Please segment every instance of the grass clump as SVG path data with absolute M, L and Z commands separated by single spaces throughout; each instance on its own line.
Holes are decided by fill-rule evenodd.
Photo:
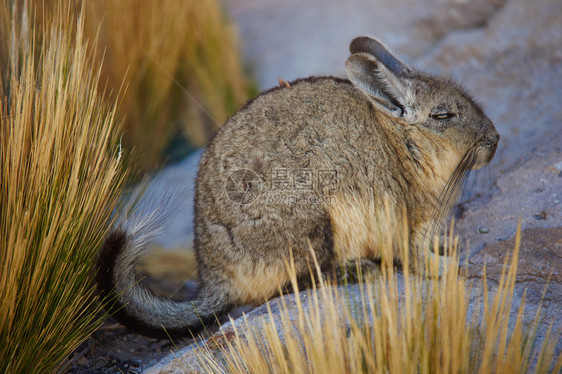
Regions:
M 92 38 L 98 34 L 97 63 L 104 61 L 101 78 L 115 93 L 124 81 L 127 86 L 118 113 L 123 119 L 123 143 L 128 150 L 135 148 L 131 160 L 131 167 L 147 170 L 160 165 L 166 156 L 173 138 L 183 137 L 196 146 L 202 146 L 210 139 L 226 119 L 248 99 L 250 90 L 242 72 L 235 29 L 222 11 L 217 0 L 165 0 L 151 1 L 125 0 L 84 1 L 87 34 Z
M 145 172 L 162 165 L 167 157 L 179 156 L 190 146 L 204 146 L 230 115 L 244 103 L 255 90 L 246 80 L 242 71 L 235 29 L 222 10 L 217 0 L 118 0 L 75 1 L 57 0 L 29 0 L 37 10 L 38 23 L 62 5 L 76 15 L 83 9 L 85 38 L 96 43 L 94 58 L 96 66 L 102 66 L 99 82 L 105 97 L 112 103 L 116 100 L 115 93 L 120 92 L 120 103 L 117 115 L 122 120 L 123 144 L 127 154 L 133 149 L 133 157 L 128 157 L 130 170 Z M 174 148 L 173 143 L 183 138 L 183 144 Z M 126 90 L 120 90 L 124 84 Z
M 450 239 L 446 250 L 453 262 L 439 278 L 439 265 L 434 261 L 425 265 L 430 269 L 429 279 L 416 276 L 409 270 L 406 245 L 402 245 L 404 262 L 403 272 L 396 272 L 392 262 L 383 261 L 380 272 L 373 281 L 357 285 L 360 297 L 350 297 L 347 286 L 336 288 L 320 280 L 321 287 L 310 293 L 306 303 L 302 301 L 297 288 L 294 300 L 296 313 L 288 314 L 285 300 L 281 299 L 281 312 L 275 315 L 271 313 L 257 326 L 251 326 L 247 321 L 234 330 L 233 337 L 226 337 L 218 349 L 203 346 L 204 355 L 199 362 L 204 371 L 218 373 L 524 373 L 532 369 L 538 373 L 561 372 L 562 358 L 555 359 L 552 345 L 547 337 L 541 347 L 533 347 L 533 337 L 541 315 L 538 310 L 533 326 L 525 329 L 523 322 L 524 301 L 515 319 L 510 317 L 514 292 L 520 239 L 520 229 L 511 262 L 506 265 L 494 297 L 488 295 L 486 284 L 482 284 L 483 300 L 469 316 L 469 286 L 458 271 L 458 245 Z M 386 258 L 390 258 L 391 244 L 386 244 Z M 293 287 L 298 286 L 293 268 Z
M 23 2 L 3 0 L 0 4 L 0 59 L 2 76 L 0 90 L 0 274 L 0 372 L 21 373 L 46 373 L 60 369 L 65 359 L 102 321 L 95 318 L 101 307 L 95 300 L 92 278 L 92 265 L 116 203 L 122 172 L 115 116 L 116 105 L 107 106 L 98 88 L 100 72 L 90 57 L 84 34 L 83 17 L 74 18 L 69 11 L 59 7 L 37 27 L 34 21 L 35 9 Z

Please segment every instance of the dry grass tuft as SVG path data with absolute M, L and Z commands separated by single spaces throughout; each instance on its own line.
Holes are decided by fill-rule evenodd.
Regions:
M 291 319 L 286 309 L 277 316 L 271 315 L 256 329 L 247 324 L 243 325 L 244 333 L 235 328 L 233 337 L 218 353 L 209 349 L 199 363 L 205 371 L 219 373 L 516 373 L 527 372 L 534 359 L 538 357 L 534 370 L 538 373 L 549 372 L 554 364 L 554 372 L 559 372 L 562 365 L 562 357 L 555 364 L 553 349 L 546 340 L 542 347 L 533 347 L 533 335 L 540 316 L 538 311 L 533 327 L 525 329 L 522 322 L 523 304 L 516 319 L 510 319 L 511 303 L 514 291 L 520 241 L 518 232 L 517 243 L 510 263 L 504 264 L 506 268 L 494 297 L 488 295 L 485 283 L 483 305 L 475 309 L 471 319 L 468 306 L 470 288 L 463 277 L 458 274 L 457 243 L 449 238 L 447 250 L 455 265 L 447 268 L 440 280 L 438 263 L 430 263 L 430 279 L 412 275 L 406 263 L 401 277 L 395 270 L 392 264 L 383 262 L 380 273 L 373 282 L 358 285 L 361 302 L 349 297 L 344 286 L 337 288 L 321 282 L 322 287 L 309 295 L 309 300 L 305 305 L 297 293 L 294 299 L 298 313 Z M 407 253 L 406 245 L 402 245 L 403 253 Z
M 248 99 L 249 89 L 242 73 L 235 30 L 222 12 L 217 0 L 171 0 L 143 1 L 141 6 L 138 0 L 103 0 L 85 2 L 86 32 L 91 37 L 100 34 L 96 58 L 98 62 L 104 61 L 101 82 L 107 82 L 110 89 L 116 92 L 124 81 L 127 87 L 118 114 L 124 118 L 124 143 L 129 150 L 135 148 L 131 161 L 133 167 L 147 170 L 161 163 L 166 149 L 174 136 L 182 135 L 198 146 L 204 145 L 228 117 Z
M 66 357 L 102 322 L 94 317 L 101 310 L 93 295 L 92 265 L 116 203 L 117 191 L 122 180 L 119 145 L 116 136 L 115 105 L 107 106 L 98 90 L 99 71 L 93 67 L 83 32 L 83 18 L 79 16 L 77 24 L 69 11 L 58 9 L 38 27 L 33 26 L 34 8 L 23 2 L 1 1 L 0 6 L 0 58 L 2 77 L 0 91 L 0 176 L 0 274 L 0 371 L 15 373 L 47 373 L 58 369 Z
M 119 0 L 79 1 L 53 0 L 29 0 L 37 10 L 37 19 L 39 24 L 50 17 L 61 4 L 76 16 L 84 9 L 85 39 L 95 42 L 94 57 L 96 66 L 102 66 L 99 82 L 100 90 L 109 102 L 115 102 L 118 92 L 120 101 L 117 116 L 123 123 L 123 143 L 127 156 L 132 152 L 132 157 L 128 157 L 130 170 L 139 171 L 150 171 L 165 162 L 173 142 L 181 138 L 186 139 L 193 146 L 202 146 L 210 139 L 227 118 L 245 102 L 253 92 L 253 87 L 247 83 L 242 70 L 235 29 L 220 8 L 218 0 Z

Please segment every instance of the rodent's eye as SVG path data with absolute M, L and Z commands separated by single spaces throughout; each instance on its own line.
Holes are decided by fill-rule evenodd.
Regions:
M 438 113 L 434 114 L 431 115 L 432 119 L 437 120 L 442 120 L 449 119 L 455 116 L 456 115 L 455 113 L 443 112 L 442 113 Z

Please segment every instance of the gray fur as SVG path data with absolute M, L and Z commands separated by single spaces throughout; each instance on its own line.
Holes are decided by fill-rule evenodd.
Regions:
M 499 136 L 490 120 L 462 89 L 453 83 L 418 72 L 406 66 L 374 39 L 361 37 L 352 42 L 346 68 L 351 82 L 329 77 L 311 78 L 292 82 L 262 94 L 230 118 L 209 145 L 201 160 L 197 181 L 195 203 L 195 246 L 201 290 L 198 300 L 180 303 L 156 298 L 136 283 L 133 267 L 137 255 L 145 245 L 144 224 L 123 228 L 129 239 L 121 257 L 117 259 L 114 280 L 127 313 L 153 326 L 194 331 L 199 326 L 198 315 L 208 318 L 231 306 L 250 303 L 259 304 L 276 294 L 289 280 L 285 265 L 292 253 L 299 278 L 308 275 L 312 249 L 322 269 L 329 270 L 341 262 L 381 257 L 381 244 L 400 236 L 402 222 L 406 222 L 412 260 L 421 261 L 431 253 L 428 249 L 429 235 L 437 230 L 457 197 L 460 183 L 468 170 L 480 168 L 492 159 Z M 284 190 L 277 190 L 280 170 L 293 176 L 293 186 L 284 192 L 293 198 L 289 201 L 271 199 Z M 308 189 L 296 188 L 295 176 L 307 176 L 301 171 L 311 171 L 314 184 Z M 336 185 L 322 185 L 317 177 L 325 170 L 337 174 Z

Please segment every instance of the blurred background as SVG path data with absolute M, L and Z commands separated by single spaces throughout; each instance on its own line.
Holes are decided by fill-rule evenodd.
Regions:
M 243 73 L 239 49 L 238 32 L 217 0 L 155 1 L 123 0 L 95 0 L 62 2 L 64 11 L 73 13 L 74 26 L 83 7 L 84 31 L 93 59 L 92 65 L 102 68 L 98 88 L 106 97 L 107 102 L 119 101 L 118 117 L 122 122 L 122 144 L 129 157 L 128 169 L 137 178 L 183 156 L 194 148 L 203 146 L 226 119 L 256 91 Z M 30 5 L 35 23 L 39 25 L 51 20 L 58 11 L 59 0 L 6 1 L 13 12 Z M 37 38 L 42 41 L 42 33 L 38 32 Z M 5 80 L 7 64 L 3 64 Z M 40 48 L 42 43 L 36 42 L 36 49 Z

